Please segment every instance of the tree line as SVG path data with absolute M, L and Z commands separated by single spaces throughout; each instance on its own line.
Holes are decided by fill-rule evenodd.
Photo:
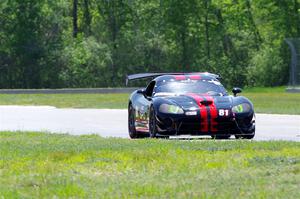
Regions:
M 300 27 L 299 0 L 144 0 L 11 0 L 0 0 L 0 88 L 50 88 L 73 87 L 106 87 L 123 86 L 126 75 L 134 73 L 147 72 L 207 71 L 220 74 L 226 86 L 273 86 L 287 84 L 290 55 L 284 38 L 300 37 Z

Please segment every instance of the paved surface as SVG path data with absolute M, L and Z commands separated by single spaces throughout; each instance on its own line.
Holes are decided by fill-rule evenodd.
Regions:
M 8 130 L 12 131 L 16 131 L 20 130 L 25 131 L 45 131 L 59 133 L 67 133 L 75 135 L 90 134 L 98 134 L 104 137 L 119 137 L 128 138 L 127 127 L 127 110 L 90 109 L 59 109 L 52 107 L 43 106 L 39 107 L 27 106 L 0 106 L 0 131 Z M 257 114 L 256 120 L 257 122 L 256 140 L 287 140 L 300 141 L 300 115 L 279 115 Z
M 64 94 L 68 93 L 77 94 L 83 94 L 89 93 L 93 94 L 102 93 L 127 93 L 129 94 L 139 88 L 131 87 L 127 87 L 123 88 L 78 88 L 54 89 L 0 89 L 0 94 Z

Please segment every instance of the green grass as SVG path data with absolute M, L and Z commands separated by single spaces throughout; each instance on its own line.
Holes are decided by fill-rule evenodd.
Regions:
M 247 97 L 253 102 L 255 109 L 255 111 L 258 113 L 283 114 L 300 114 L 300 93 L 289 93 L 285 92 L 285 87 L 277 87 L 273 88 L 253 88 L 245 89 L 245 92 L 242 94 Z
M 0 105 L 47 105 L 54 106 L 60 108 L 111 108 L 116 109 L 123 108 L 127 108 L 129 94 L 20 94 L 16 95 L 0 94 Z M 246 89 L 242 94 L 250 99 L 254 103 L 255 109 L 257 113 L 287 114 L 300 114 L 300 93 L 285 93 L 285 87 L 276 87 L 274 88 L 252 88 Z
M 298 198 L 299 194 L 300 174 L 300 143 L 279 141 L 261 142 L 237 140 L 233 141 L 197 140 L 192 141 L 168 140 L 134 140 L 111 138 L 105 139 L 95 135 L 83 136 L 75 136 L 40 133 L 0 132 L 0 198 L 270 198 Z
M 41 105 L 54 106 L 60 108 L 108 108 L 112 109 L 127 108 L 128 101 L 129 97 L 129 94 L 0 94 L 0 105 Z

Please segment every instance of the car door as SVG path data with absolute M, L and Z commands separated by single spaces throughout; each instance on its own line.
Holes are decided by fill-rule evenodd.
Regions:
M 136 122 L 136 130 L 140 132 L 148 132 L 149 130 L 149 117 L 150 107 L 152 103 L 152 98 L 153 92 L 155 85 L 155 81 L 151 81 L 146 88 L 140 92 L 137 92 L 137 94 L 134 105 Z

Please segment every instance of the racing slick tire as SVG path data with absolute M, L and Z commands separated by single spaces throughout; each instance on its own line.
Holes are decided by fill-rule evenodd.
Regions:
M 152 138 L 156 138 L 157 136 L 157 123 L 156 114 L 154 109 L 152 105 L 150 109 L 149 122 L 149 137 Z
M 235 138 L 238 139 L 253 139 L 255 136 L 255 131 L 253 134 L 245 135 L 235 135 Z
M 212 135 L 211 137 L 214 139 L 228 139 L 232 136 L 230 135 Z
M 136 139 L 145 137 L 145 135 L 141 134 L 136 131 L 135 124 L 135 112 L 131 104 L 130 104 L 128 108 L 128 125 L 129 137 L 132 139 Z
M 253 128 L 247 132 L 245 133 L 247 134 L 239 135 L 235 135 L 235 138 L 238 139 L 253 139 L 255 136 L 255 127 L 251 127 Z

